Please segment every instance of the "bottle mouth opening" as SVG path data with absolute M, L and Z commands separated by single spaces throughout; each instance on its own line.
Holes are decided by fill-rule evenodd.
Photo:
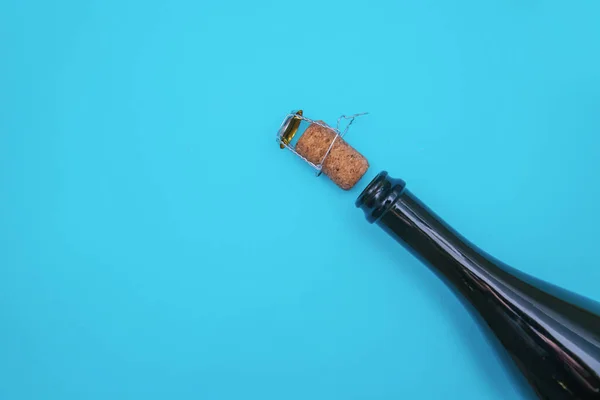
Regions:
M 376 177 L 365 187 L 358 197 L 355 203 L 356 207 L 360 207 L 364 205 L 372 203 L 372 201 L 376 196 L 378 192 L 380 192 L 385 184 L 385 180 L 388 175 L 387 171 L 383 171 L 378 173 Z
M 382 171 L 368 184 L 358 197 L 355 203 L 356 207 L 363 210 L 367 220 L 371 223 L 376 221 L 387 211 L 404 189 L 406 183 L 399 179 L 394 179 L 389 177 L 387 171 Z

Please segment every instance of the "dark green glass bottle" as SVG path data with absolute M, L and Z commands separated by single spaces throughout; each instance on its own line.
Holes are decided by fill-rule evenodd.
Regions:
M 453 289 L 497 338 L 514 363 L 515 367 L 523 374 L 539 398 L 551 400 L 600 399 L 600 304 L 529 276 L 514 269 L 485 253 L 456 232 L 409 191 L 402 180 L 391 178 L 383 171 L 370 183 L 357 200 L 356 205 L 363 209 L 369 222 L 377 224 L 427 265 Z

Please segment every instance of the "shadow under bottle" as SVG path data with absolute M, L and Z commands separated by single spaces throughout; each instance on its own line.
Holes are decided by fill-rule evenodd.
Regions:
M 482 251 L 455 231 L 409 191 L 402 180 L 391 178 L 383 171 L 369 184 L 356 201 L 356 205 L 364 211 L 369 222 L 376 223 L 427 265 L 470 305 L 480 321 L 488 326 L 531 386 L 539 398 L 551 400 L 584 399 L 600 399 L 600 304 L 517 271 Z

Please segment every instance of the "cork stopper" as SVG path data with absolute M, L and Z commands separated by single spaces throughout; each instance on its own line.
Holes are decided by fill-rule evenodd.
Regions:
M 369 164 L 366 158 L 352 147 L 343 138 L 338 137 L 335 141 L 331 150 L 323 162 L 322 172 L 326 174 L 329 178 L 341 188 L 345 190 L 351 189 L 361 178 L 369 168 Z M 336 136 L 333 130 L 312 123 L 305 131 L 299 139 L 295 146 L 295 150 L 301 155 L 314 164 L 319 164 L 325 155 L 329 147 Z

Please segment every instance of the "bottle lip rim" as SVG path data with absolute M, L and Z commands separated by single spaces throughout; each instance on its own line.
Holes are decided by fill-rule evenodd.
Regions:
M 388 175 L 387 171 L 381 171 L 373 178 L 369 184 L 365 187 L 357 198 L 355 203 L 357 207 L 361 207 L 369 202 L 369 200 L 374 199 L 377 193 L 381 191 L 383 188 L 384 183 Z
M 399 179 L 390 178 L 387 171 L 382 171 L 368 184 L 358 197 L 355 203 L 356 207 L 363 210 L 367 220 L 371 223 L 375 222 L 384 215 L 395 202 L 400 195 L 404 190 L 405 186 L 405 182 Z

